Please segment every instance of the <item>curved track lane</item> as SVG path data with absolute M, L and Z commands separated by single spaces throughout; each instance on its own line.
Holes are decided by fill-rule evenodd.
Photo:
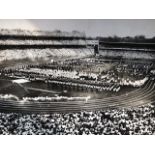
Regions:
M 149 80 L 144 86 L 138 89 L 128 93 L 128 95 L 123 95 L 111 97 L 100 99 L 88 100 L 88 102 L 80 101 L 59 102 L 24 102 L 16 101 L 0 100 L 0 111 L 5 112 L 13 112 L 32 113 L 49 113 L 58 112 L 63 113 L 70 112 L 89 111 L 94 111 L 104 109 L 112 108 L 131 107 L 140 106 L 146 104 L 153 103 L 155 100 L 155 82 L 151 80 Z

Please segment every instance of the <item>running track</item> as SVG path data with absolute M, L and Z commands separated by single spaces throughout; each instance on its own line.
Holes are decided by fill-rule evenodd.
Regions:
M 142 106 L 142 105 L 154 103 L 155 99 L 155 81 L 154 81 L 150 79 L 145 85 L 136 90 L 130 92 L 126 95 L 115 96 L 102 99 L 93 99 L 86 101 L 88 102 L 82 101 L 78 101 L 58 102 L 28 102 L 14 101 L 4 100 L 0 100 L 0 111 L 3 112 L 13 112 L 30 113 L 34 113 L 45 114 L 58 112 L 59 113 L 77 112 L 82 111 L 94 111 L 106 109 L 110 109 L 130 107 L 135 107 Z

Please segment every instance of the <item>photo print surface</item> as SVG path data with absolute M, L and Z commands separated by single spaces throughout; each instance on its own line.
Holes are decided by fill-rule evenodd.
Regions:
M 86 134 L 105 135 L 114 135 L 155 134 L 155 127 L 155 59 L 155 20 L 135 19 L 137 20 L 101 19 L 49 19 L 45 20 L 41 19 L 27 20 L 23 19 L 19 20 L 1 20 L 0 21 L 0 134 L 31 135 L 31 134 L 58 135 L 82 135 Z

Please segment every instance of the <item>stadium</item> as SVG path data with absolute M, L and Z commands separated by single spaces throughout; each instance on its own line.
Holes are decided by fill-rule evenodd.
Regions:
M 13 30 L 1 29 L 0 32 L 0 113 L 2 119 L 0 121 L 0 134 L 154 134 L 155 110 L 154 106 L 155 96 L 155 81 L 154 77 L 155 71 L 155 44 L 148 42 L 128 42 L 106 41 L 101 38 L 91 38 L 80 32 L 74 31 L 70 33 L 58 31 L 50 32 L 39 31 Z

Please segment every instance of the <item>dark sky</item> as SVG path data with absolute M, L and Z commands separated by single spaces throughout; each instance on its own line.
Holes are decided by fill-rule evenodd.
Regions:
M 109 19 L 94 20 L 82 19 L 84 20 L 78 19 L 62 19 L 64 20 L 59 19 L 53 20 L 55 19 L 48 20 L 40 19 L 36 19 L 34 20 L 0 20 L 0 28 L 6 28 L 13 29 L 17 28 L 33 30 L 52 30 L 50 31 L 56 30 L 69 31 L 76 30 L 84 32 L 89 36 L 111 36 L 115 35 L 120 36 L 127 36 L 144 35 L 147 37 L 151 37 L 155 36 L 155 20 L 151 20 L 145 19 L 147 20 L 142 19 L 136 20 L 138 19 L 130 20 L 123 20 L 115 19 L 117 20 Z

